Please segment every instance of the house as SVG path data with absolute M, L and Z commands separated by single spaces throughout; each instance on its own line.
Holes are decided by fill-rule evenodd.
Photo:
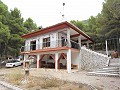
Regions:
M 21 37 L 26 39 L 25 44 L 25 46 L 22 46 L 21 50 L 21 54 L 25 55 L 24 56 L 24 62 L 26 59 L 27 61 L 29 57 L 35 57 L 37 64 L 36 63 L 37 68 L 45 67 L 54 68 L 55 68 L 56 72 L 59 68 L 60 69 L 65 67 L 69 74 L 70 73 L 72 68 L 79 69 L 81 68 L 80 51 L 81 45 L 86 44 L 88 48 L 89 47 L 89 43 L 91 43 L 93 42 L 91 38 L 86 34 L 82 31 L 72 24 L 66 21 L 65 21 L 49 27 L 33 32 L 27 34 L 22 36 Z

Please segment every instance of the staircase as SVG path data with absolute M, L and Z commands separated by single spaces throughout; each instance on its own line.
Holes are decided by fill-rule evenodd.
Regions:
M 104 76 L 113 76 L 120 77 L 120 58 L 116 59 L 110 59 L 109 65 L 101 69 L 100 69 L 90 72 L 89 71 L 87 75 L 91 75 Z

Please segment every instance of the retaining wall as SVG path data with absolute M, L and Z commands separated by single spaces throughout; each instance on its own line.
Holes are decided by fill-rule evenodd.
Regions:
M 108 59 L 110 58 L 106 57 L 108 56 L 100 53 L 98 53 L 96 52 L 86 48 L 87 47 L 81 47 L 81 69 L 88 70 L 93 70 L 102 68 L 106 66 L 107 64 Z

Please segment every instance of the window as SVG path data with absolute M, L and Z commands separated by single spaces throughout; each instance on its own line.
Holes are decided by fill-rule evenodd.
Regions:
M 35 41 L 31 41 L 30 44 L 30 50 L 36 50 L 36 39 Z
M 43 38 L 43 47 L 50 47 L 50 37 L 46 37 L 48 38 Z

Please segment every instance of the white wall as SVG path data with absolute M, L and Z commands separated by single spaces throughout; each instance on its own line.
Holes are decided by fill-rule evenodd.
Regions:
M 42 44 L 43 46 L 42 42 L 43 44 L 43 38 L 51 37 L 50 38 L 50 42 L 51 40 L 50 47 L 52 47 L 53 48 L 57 46 L 56 40 L 58 40 L 58 32 L 52 32 L 50 33 L 45 34 L 41 35 L 40 35 L 26 39 L 25 44 L 25 46 L 30 46 L 30 44 L 31 41 L 36 40 L 36 46 L 37 44 L 36 49 L 42 49 Z M 26 48 L 26 50 L 30 50 L 30 47 L 28 48 Z M 38 46 L 38 44 L 39 44 L 39 45 Z
M 29 47 L 28 47 L 25 49 L 29 51 L 30 50 L 30 45 L 30 41 L 36 40 L 36 46 L 37 44 L 36 49 L 42 49 L 42 44 L 43 46 L 42 42 L 43 44 L 43 38 L 49 37 L 50 35 L 50 41 L 52 42 L 50 46 L 50 47 L 55 48 L 53 47 L 58 47 L 58 42 L 54 42 L 57 40 L 62 38 L 60 37 L 64 37 L 67 38 L 67 36 L 65 34 L 61 33 L 60 32 L 68 29 L 69 28 L 63 28 L 65 29 L 57 30 L 53 32 L 48 33 L 36 36 L 26 39 L 25 44 L 25 46 L 29 46 Z M 60 45 L 61 45 L 61 44 L 59 41 Z M 59 31 L 59 35 L 58 34 Z M 38 46 L 38 44 L 39 44 L 39 45 Z
M 80 59 L 80 53 L 78 52 L 72 52 L 72 53 L 71 57 L 72 55 L 71 64 L 76 65 L 78 65 L 78 69 L 79 69 Z

